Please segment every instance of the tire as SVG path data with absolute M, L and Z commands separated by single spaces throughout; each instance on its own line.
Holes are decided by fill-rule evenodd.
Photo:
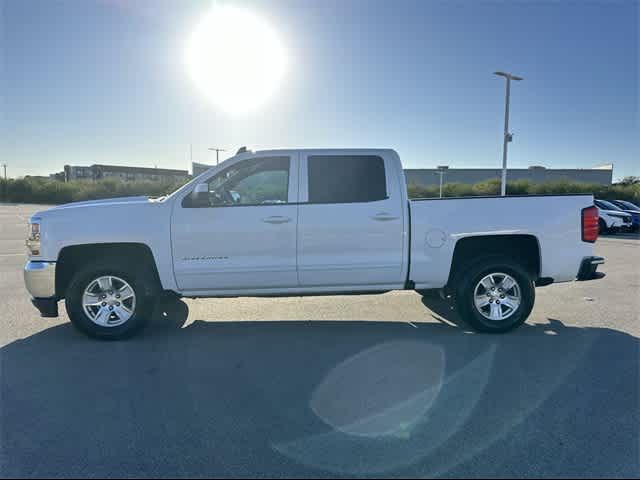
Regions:
M 485 258 L 466 268 L 463 276 L 459 277 L 455 297 L 456 307 L 462 318 L 476 331 L 490 333 L 505 333 L 518 327 L 526 321 L 533 307 L 535 300 L 535 286 L 530 274 L 512 258 L 499 256 Z M 512 279 L 515 283 L 515 287 L 511 287 L 507 290 L 500 292 L 501 285 L 509 286 Z M 492 302 L 480 308 L 476 306 L 476 295 L 480 303 Z M 491 285 L 493 280 L 494 290 L 486 288 L 481 281 Z M 518 297 L 520 301 L 515 308 L 510 308 Z M 494 315 L 494 319 L 488 318 L 484 315 Z M 506 281 L 508 275 L 511 279 Z
M 598 221 L 599 229 L 599 234 L 603 234 L 607 233 L 608 230 L 605 222 L 601 217 Z
M 146 325 L 153 312 L 156 299 L 160 291 L 159 284 L 153 270 L 134 264 L 127 265 L 121 260 L 111 258 L 97 261 L 78 270 L 73 276 L 66 292 L 65 304 L 67 312 L 74 327 L 91 338 L 110 340 L 117 340 L 131 337 L 141 331 Z M 101 291 L 99 279 L 110 278 L 113 295 L 109 295 L 105 302 L 99 305 L 87 307 L 91 312 L 97 312 L 96 321 L 92 320 L 83 303 L 83 298 L 87 289 L 93 287 L 89 295 L 101 302 Z M 120 299 L 119 292 L 126 296 L 129 291 L 122 288 L 126 283 L 133 293 L 132 297 L 116 303 Z M 106 302 L 115 310 L 122 313 L 122 318 L 117 318 L 115 311 L 109 312 L 104 308 L 102 316 L 100 312 Z M 130 314 L 126 321 L 121 320 Z M 106 296 L 110 293 L 105 290 Z

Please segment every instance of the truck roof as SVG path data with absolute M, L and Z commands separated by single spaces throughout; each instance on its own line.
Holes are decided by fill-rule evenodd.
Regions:
M 245 152 L 240 153 L 236 155 L 245 155 L 266 154 L 264 153 L 275 154 L 284 153 L 293 151 L 304 152 L 311 152 L 321 154 L 350 154 L 366 152 L 369 153 L 392 153 L 397 154 L 394 149 L 386 148 L 339 148 L 294 148 L 272 149 L 258 150 L 254 151 L 248 150 Z

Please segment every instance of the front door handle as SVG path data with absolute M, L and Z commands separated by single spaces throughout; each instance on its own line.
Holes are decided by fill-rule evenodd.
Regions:
M 394 216 L 386 212 L 382 212 L 370 217 L 374 220 L 379 221 L 388 221 L 395 220 L 399 218 L 398 216 Z
M 273 224 L 280 224 L 287 223 L 291 221 L 291 217 L 281 216 L 272 216 L 261 219 L 263 222 Z

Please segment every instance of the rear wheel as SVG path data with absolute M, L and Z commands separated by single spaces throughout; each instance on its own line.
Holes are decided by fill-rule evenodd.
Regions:
M 155 276 L 148 269 L 120 264 L 117 260 L 104 260 L 87 266 L 75 273 L 67 289 L 65 303 L 68 314 L 73 325 L 79 330 L 90 337 L 104 339 L 121 339 L 129 337 L 140 331 L 146 324 L 153 311 L 156 296 L 159 290 Z
M 531 276 L 515 260 L 505 257 L 491 257 L 482 260 L 468 268 L 456 289 L 456 306 L 463 319 L 473 328 L 478 331 L 493 333 L 502 333 L 512 330 L 525 322 L 533 307 L 535 299 L 535 287 Z

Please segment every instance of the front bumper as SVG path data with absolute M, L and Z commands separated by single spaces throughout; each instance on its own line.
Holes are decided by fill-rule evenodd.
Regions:
M 609 220 L 605 219 L 605 223 L 607 224 L 607 229 L 611 230 L 615 230 L 619 229 L 624 226 L 624 222 L 623 222 L 622 218 L 618 218 L 610 217 L 607 219 Z
M 54 317 L 58 316 L 57 301 L 55 289 L 55 282 L 56 262 L 28 261 L 24 268 L 24 279 L 26 288 L 33 298 L 32 302 L 40 312 L 43 317 Z
M 577 275 L 577 280 L 582 281 L 586 280 L 590 280 L 594 278 L 598 265 L 604 264 L 606 260 L 602 257 L 594 256 L 590 256 L 588 257 L 584 257 L 581 263 L 580 268 Z
M 608 230 L 613 233 L 625 233 L 634 231 L 634 227 L 630 224 L 622 224 L 624 225 L 612 227 Z
M 47 298 L 55 296 L 55 282 L 56 262 L 28 261 L 24 268 L 24 279 L 26 288 L 33 298 Z
M 49 298 L 32 298 L 32 303 L 39 311 L 42 317 L 48 318 L 59 317 L 58 306 L 58 300 L 54 297 Z

